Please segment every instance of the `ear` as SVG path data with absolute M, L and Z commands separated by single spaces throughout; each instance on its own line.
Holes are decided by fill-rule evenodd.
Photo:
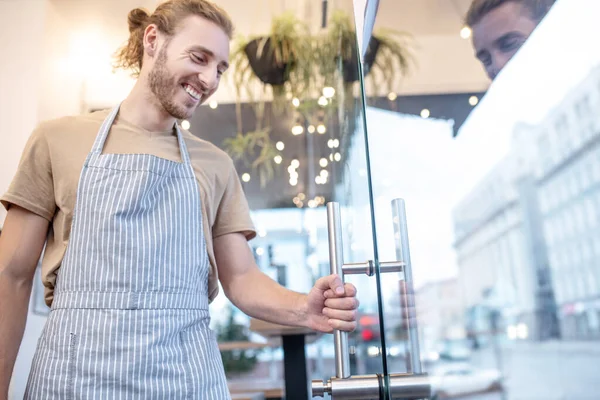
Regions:
M 144 32 L 143 43 L 146 54 L 152 57 L 156 54 L 158 46 L 158 38 L 159 32 L 157 26 L 154 24 L 149 24 L 146 28 Z

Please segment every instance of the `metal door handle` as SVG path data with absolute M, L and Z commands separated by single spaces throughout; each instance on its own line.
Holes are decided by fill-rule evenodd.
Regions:
M 327 204 L 329 244 L 330 268 L 331 274 L 338 274 L 344 284 L 343 257 L 343 244 L 341 226 L 341 217 L 339 203 L 331 202 Z M 337 378 L 348 378 L 350 374 L 348 343 L 348 334 L 339 330 L 334 330 L 335 371 Z
M 405 203 L 403 199 L 398 198 L 392 201 L 392 211 L 394 227 L 394 232 L 396 240 L 396 256 L 398 260 L 403 260 L 404 264 L 404 279 L 405 291 L 401 302 L 403 308 L 409 309 L 410 307 L 408 296 L 414 295 L 410 249 L 408 237 L 408 230 Z M 408 312 L 404 316 L 404 327 L 408 334 L 408 339 L 409 347 L 406 359 L 407 373 L 422 374 L 417 322 L 415 317 L 412 321 Z
M 312 388 L 313 396 L 322 396 L 326 393 L 330 394 L 333 399 L 370 399 L 378 397 L 384 389 L 383 376 L 379 375 L 351 376 L 350 369 L 348 343 L 348 334 L 334 329 L 335 372 L 335 376 L 326 382 L 319 380 L 312 381 Z M 340 208 L 338 203 L 330 202 L 327 206 L 328 230 L 330 265 L 330 272 L 339 276 L 344 283 L 346 274 L 365 274 L 372 277 L 375 270 L 374 262 L 370 260 L 362 263 L 343 264 L 343 246 Z M 431 385 L 428 377 L 420 375 L 420 362 L 411 361 L 412 368 L 408 371 L 414 372 L 418 369 L 418 374 L 392 374 L 388 377 L 390 389 L 394 398 L 403 399 L 419 399 L 431 396 Z M 408 251 L 407 234 L 402 249 L 397 251 L 403 261 L 381 262 L 379 266 L 381 273 L 390 272 L 409 272 L 410 283 L 412 288 L 412 277 L 410 269 L 410 257 Z M 403 203 L 394 204 L 398 212 L 399 230 L 406 229 L 404 207 Z M 415 353 L 411 335 L 411 356 L 419 358 L 418 345 L 418 336 Z

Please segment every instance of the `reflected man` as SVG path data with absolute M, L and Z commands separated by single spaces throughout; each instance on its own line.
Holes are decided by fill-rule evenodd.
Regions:
M 466 25 L 472 29 L 472 41 L 476 56 L 482 64 L 491 80 L 495 79 L 498 74 L 523 45 L 552 6 L 556 0 L 473 0 L 466 16 Z

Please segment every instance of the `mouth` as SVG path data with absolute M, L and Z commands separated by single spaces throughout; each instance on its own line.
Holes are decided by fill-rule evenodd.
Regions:
M 190 85 L 186 83 L 182 84 L 182 86 L 184 90 L 194 101 L 199 102 L 201 98 L 201 94 L 193 87 Z

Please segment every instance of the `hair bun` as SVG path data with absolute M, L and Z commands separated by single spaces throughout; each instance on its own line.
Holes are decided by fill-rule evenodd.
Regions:
M 147 11 L 141 8 L 135 8 L 129 12 L 128 18 L 128 22 L 129 28 L 130 33 L 144 27 L 146 22 L 149 17 Z

